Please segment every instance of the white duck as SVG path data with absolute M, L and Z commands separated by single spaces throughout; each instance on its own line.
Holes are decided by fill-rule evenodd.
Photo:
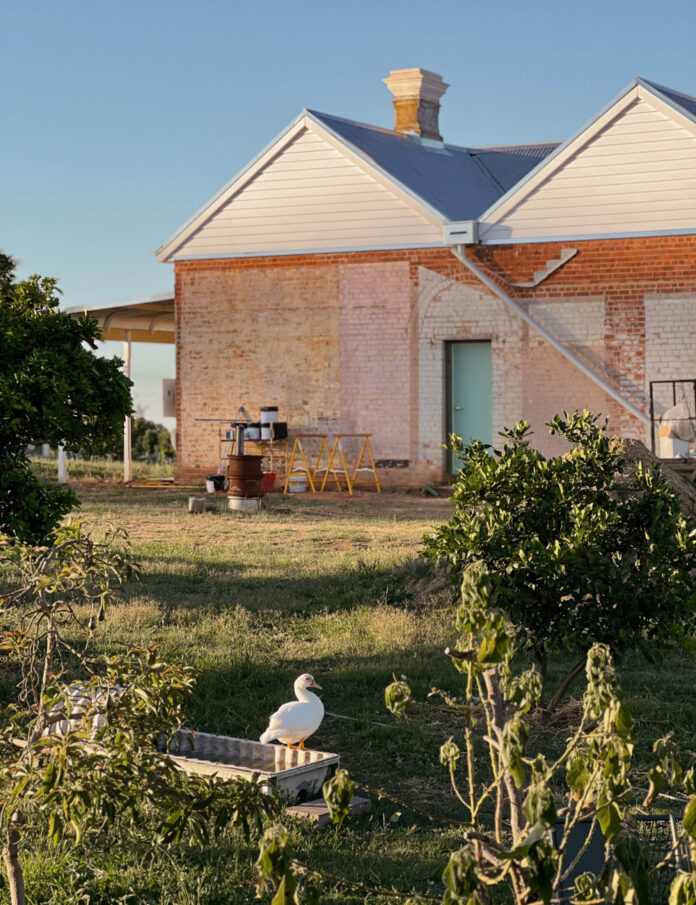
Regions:
M 310 674 L 303 674 L 294 681 L 294 691 L 298 700 L 284 704 L 270 717 L 268 728 L 260 737 L 260 741 L 266 744 L 276 739 L 290 748 L 297 747 L 304 750 L 304 741 L 316 731 L 322 721 L 324 714 L 324 706 L 319 697 L 308 690 L 310 688 L 322 689 Z

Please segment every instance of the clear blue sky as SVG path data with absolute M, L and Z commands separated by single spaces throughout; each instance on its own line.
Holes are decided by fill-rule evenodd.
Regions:
M 578 4 L 554 0 L 501 0 L 497 2 L 388 0 L 250 0 L 198 0 L 197 4 L 175 0 L 89 0 L 16 0 L 3 8 L 0 44 L 3 119 L 0 182 L 0 249 L 20 259 L 20 277 L 35 272 L 59 277 L 66 305 L 108 303 L 171 290 L 172 266 L 158 263 L 152 253 L 305 106 L 388 127 L 392 125 L 391 96 L 380 80 L 392 69 L 419 66 L 439 72 L 451 86 L 443 100 L 440 129 L 447 142 L 480 145 L 566 139 L 637 75 L 696 95 L 696 3 L 692 0 L 584 0 Z M 151 417 L 161 420 L 159 377 L 173 376 L 173 350 L 134 345 L 136 397 Z

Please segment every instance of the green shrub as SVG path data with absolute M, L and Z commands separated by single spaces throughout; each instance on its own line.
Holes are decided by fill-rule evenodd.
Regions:
M 425 556 L 448 562 L 453 579 L 458 581 L 469 564 L 480 562 L 496 582 L 501 608 L 522 631 L 525 645 L 534 652 L 545 678 L 548 651 L 562 648 L 582 655 L 574 674 L 582 672 L 585 654 L 595 641 L 607 644 L 618 653 L 628 648 L 647 648 L 646 642 L 662 641 L 688 633 L 696 599 L 696 539 L 681 514 L 678 498 L 656 468 L 648 469 L 639 464 L 636 473 L 627 473 L 620 442 L 608 437 L 598 423 L 598 416 L 578 412 L 553 418 L 549 431 L 567 440 L 572 448 L 565 454 L 547 458 L 529 445 L 529 425 L 523 422 L 503 432 L 504 446 L 492 455 L 480 441 L 467 445 L 453 436 L 452 445 L 462 463 L 453 485 L 454 517 L 423 541 Z

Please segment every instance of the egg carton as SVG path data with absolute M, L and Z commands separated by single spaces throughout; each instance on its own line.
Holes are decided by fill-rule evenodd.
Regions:
M 178 730 L 168 742 L 163 737 L 159 743 L 160 750 L 165 751 L 182 771 L 204 775 L 214 775 L 222 779 L 238 778 L 251 779 L 255 773 L 260 784 L 270 791 L 278 789 L 285 800 L 292 803 L 309 801 L 321 796 L 323 783 L 336 772 L 340 764 L 340 755 L 308 749 L 291 749 L 281 744 L 266 744 L 256 741 L 187 730 Z

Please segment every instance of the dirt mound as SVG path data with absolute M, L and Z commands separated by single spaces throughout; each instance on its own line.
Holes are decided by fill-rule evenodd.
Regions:
M 628 476 L 635 472 L 639 461 L 649 468 L 659 463 L 663 475 L 673 488 L 680 500 L 682 513 L 686 519 L 692 520 L 696 518 L 696 485 L 686 478 L 665 462 L 662 462 L 648 450 L 641 441 L 629 439 L 623 439 L 618 441 L 621 445 L 625 459 L 624 473 Z

